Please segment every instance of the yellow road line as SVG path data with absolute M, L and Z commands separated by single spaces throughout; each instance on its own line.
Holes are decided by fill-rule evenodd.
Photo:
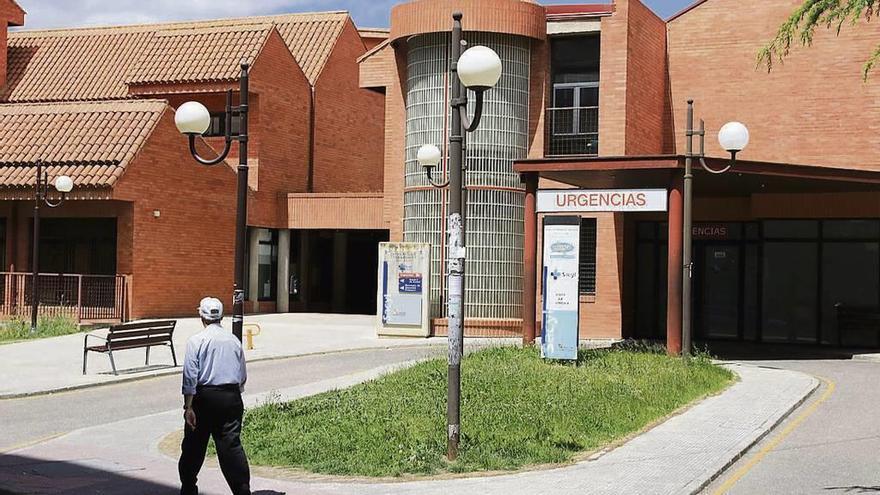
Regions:
M 62 433 L 58 433 L 50 435 L 33 440 L 25 442 L 6 448 L 0 450 L 0 454 L 6 454 L 14 451 L 23 449 L 37 445 L 60 437 L 66 434 L 66 432 Z
M 815 376 L 826 385 L 825 391 L 816 401 L 811 404 L 799 415 L 788 424 L 781 431 L 744 465 L 741 467 L 713 492 L 713 495 L 721 495 L 727 492 L 768 454 L 772 451 L 801 424 L 811 415 L 817 410 L 819 406 L 831 396 L 836 388 L 836 384 L 831 380 L 823 377 Z

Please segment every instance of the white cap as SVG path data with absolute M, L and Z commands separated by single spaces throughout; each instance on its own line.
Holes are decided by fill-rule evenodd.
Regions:
M 199 315 L 206 320 L 211 321 L 218 321 L 222 319 L 223 313 L 223 304 L 219 299 L 211 297 L 205 297 L 200 302 L 198 309 Z

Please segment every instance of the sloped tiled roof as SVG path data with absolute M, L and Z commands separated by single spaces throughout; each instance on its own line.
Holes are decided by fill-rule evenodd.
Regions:
M 0 105 L 0 188 L 34 187 L 35 161 L 42 160 L 51 181 L 57 175 L 70 175 L 78 188 L 110 187 L 115 183 L 138 152 L 168 106 L 164 100 L 127 100 L 123 101 L 37 104 L 14 104 Z
M 138 61 L 127 81 L 131 84 L 177 83 L 237 80 L 240 72 L 239 66 L 241 61 L 246 61 L 251 65 L 259 52 L 272 28 L 271 24 L 244 26 L 234 30 L 224 27 L 188 30 L 172 30 L 156 32 L 151 38 L 144 53 Z
M 228 47 L 231 37 L 243 37 L 243 41 L 255 42 L 259 33 L 268 25 L 275 26 L 310 82 L 314 85 L 349 17 L 345 11 L 324 13 L 292 14 L 206 21 L 108 27 L 9 32 L 8 63 L 8 85 L 0 94 L 0 101 L 13 102 L 66 101 L 128 98 L 128 83 L 132 80 L 139 82 L 165 77 L 209 80 L 211 75 L 224 74 L 238 66 L 239 59 L 229 67 L 219 67 L 235 57 L 224 52 L 219 58 L 210 58 L 221 53 L 222 47 Z M 194 66 L 202 72 L 190 72 L 151 52 L 156 47 L 182 56 L 178 50 L 185 45 L 204 53 L 193 56 L 201 63 Z M 200 38 L 194 31 L 218 31 Z M 247 53 L 260 48 L 252 44 L 243 49 Z

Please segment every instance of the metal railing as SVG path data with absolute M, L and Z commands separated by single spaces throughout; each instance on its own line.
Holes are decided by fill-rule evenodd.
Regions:
M 598 155 L 598 106 L 592 107 L 571 107 L 549 108 L 547 112 L 546 128 L 547 132 L 547 156 L 592 155 Z
M 41 317 L 66 316 L 79 322 L 88 321 L 126 321 L 126 276 L 120 275 L 40 274 L 39 291 L 39 313 Z M 16 317 L 29 318 L 32 305 L 32 290 L 33 276 L 29 273 L 0 272 L 0 317 Z

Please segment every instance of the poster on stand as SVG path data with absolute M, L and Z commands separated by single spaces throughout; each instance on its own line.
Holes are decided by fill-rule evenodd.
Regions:
M 577 360 L 579 321 L 579 267 L 580 237 L 580 217 L 559 217 L 549 216 L 544 218 L 543 243 L 543 287 L 541 341 L 541 354 L 544 359 Z
M 428 337 L 430 333 L 429 295 L 430 265 L 430 244 L 420 243 L 380 243 L 379 249 L 377 311 L 377 332 L 379 336 L 397 336 Z

